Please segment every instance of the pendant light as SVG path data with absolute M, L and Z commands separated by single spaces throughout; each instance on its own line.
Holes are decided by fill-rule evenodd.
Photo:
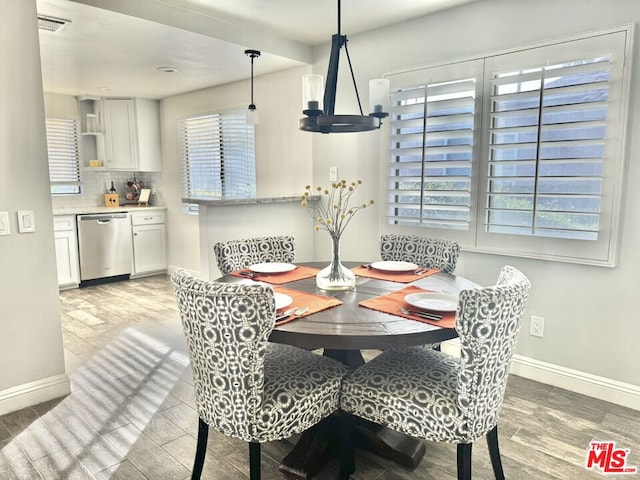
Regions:
M 251 102 L 247 110 L 246 118 L 247 124 L 251 125 L 255 125 L 259 123 L 259 118 L 258 113 L 256 107 L 254 103 L 253 92 L 254 90 L 253 86 L 254 78 L 253 68 L 254 64 L 254 59 L 260 56 L 261 52 L 256 50 L 248 49 L 244 53 L 251 58 Z
M 341 0 L 338 0 L 338 32 L 333 35 L 328 70 L 326 87 L 322 98 L 322 75 L 313 74 L 303 75 L 303 114 L 307 116 L 300 119 L 300 130 L 312 132 L 328 133 L 359 132 L 379 129 L 382 124 L 381 119 L 388 116 L 389 81 L 385 79 L 375 79 L 370 81 L 370 92 L 369 99 L 370 111 L 369 115 L 364 115 L 347 46 L 347 36 L 341 34 Z M 335 105 L 340 49 L 344 47 L 348 62 L 360 113 L 359 115 L 335 115 Z

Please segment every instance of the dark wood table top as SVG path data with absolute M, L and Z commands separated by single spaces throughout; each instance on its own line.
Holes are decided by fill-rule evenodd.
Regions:
M 304 348 L 321 348 L 335 350 L 356 351 L 368 349 L 383 350 L 439 342 L 458 337 L 454 329 L 447 329 L 388 314 L 359 306 L 360 301 L 405 288 L 406 284 L 361 277 L 357 277 L 357 284 L 353 290 L 341 291 L 318 290 L 314 277 L 283 285 L 289 288 L 334 297 L 341 300 L 343 304 L 296 320 L 275 328 L 270 337 L 271 342 L 288 344 Z M 437 291 L 456 294 L 462 289 L 475 288 L 477 284 L 456 275 L 440 273 L 420 279 L 409 284 Z M 326 266 L 326 262 L 298 263 L 300 265 L 322 268 Z M 227 275 L 218 279 L 222 281 L 239 281 L 237 277 Z M 344 262 L 345 266 L 352 268 L 364 262 Z

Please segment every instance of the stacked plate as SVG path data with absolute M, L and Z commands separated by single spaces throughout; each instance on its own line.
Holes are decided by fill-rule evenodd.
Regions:
M 371 268 L 378 270 L 389 272 L 405 272 L 414 271 L 418 269 L 418 265 L 410 262 L 398 261 L 380 261 L 371 263 Z
M 433 292 L 421 292 L 410 294 L 404 297 L 405 302 L 414 307 L 421 310 L 440 312 L 449 312 L 457 310 L 458 301 L 458 297 L 455 295 L 445 293 Z
M 296 265 L 289 263 L 268 262 L 266 263 L 261 263 L 250 265 L 248 269 L 256 273 L 265 274 L 270 274 L 283 273 L 291 271 L 295 269 Z

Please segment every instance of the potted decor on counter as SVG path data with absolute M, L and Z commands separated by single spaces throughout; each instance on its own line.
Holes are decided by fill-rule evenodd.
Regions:
M 317 274 L 316 283 L 319 288 L 327 290 L 345 290 L 353 288 L 356 282 L 355 275 L 352 271 L 341 264 L 340 257 L 340 240 L 341 236 L 357 212 L 373 204 L 374 200 L 353 206 L 350 205 L 352 197 L 361 181 L 347 183 L 346 179 L 331 184 L 331 190 L 318 186 L 313 193 L 311 185 L 307 185 L 300 204 L 305 207 L 314 221 L 316 231 L 325 230 L 329 233 L 332 241 L 332 254 L 331 263 Z

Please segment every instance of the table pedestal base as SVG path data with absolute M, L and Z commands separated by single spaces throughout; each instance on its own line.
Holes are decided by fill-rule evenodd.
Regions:
M 289 478 L 300 480 L 307 480 L 313 477 L 326 463 L 332 455 L 337 458 L 340 447 L 339 439 L 335 435 L 338 430 L 338 415 L 333 415 L 302 434 L 298 442 L 280 464 L 279 470 Z M 405 467 L 413 469 L 419 464 L 425 453 L 426 449 L 424 442 L 382 426 L 361 419 L 357 419 L 354 439 L 356 448 L 369 451 Z

